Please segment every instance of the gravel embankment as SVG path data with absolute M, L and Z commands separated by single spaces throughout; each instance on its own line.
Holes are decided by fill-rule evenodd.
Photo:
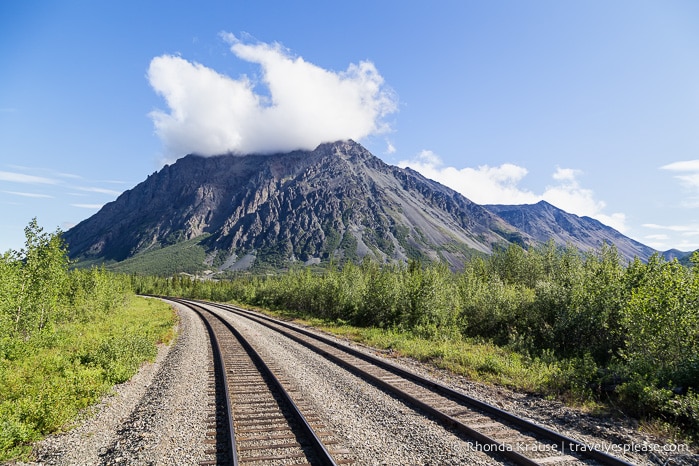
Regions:
M 476 451 L 469 451 L 469 446 L 475 450 L 474 445 L 459 438 L 385 393 L 311 351 L 285 338 L 277 336 L 270 330 L 242 318 L 230 316 L 228 318 L 246 337 L 250 338 L 257 350 L 272 358 L 287 370 L 285 374 L 296 386 L 304 388 L 304 398 L 312 403 L 318 412 L 328 420 L 328 425 L 339 437 L 347 439 L 344 446 L 352 451 L 358 465 L 490 465 L 501 464 Z
M 205 418 L 207 411 L 207 394 L 208 336 L 202 323 L 192 311 L 177 305 L 180 318 L 177 341 L 170 346 L 161 346 L 155 363 L 146 365 L 129 381 L 115 387 L 114 392 L 88 413 L 78 427 L 66 433 L 51 436 L 38 443 L 34 449 L 35 461 L 28 464 L 39 465 L 174 465 L 197 464 L 204 459 Z
M 294 380 L 297 385 L 308 388 L 307 397 L 314 400 L 318 410 L 325 413 L 337 435 L 348 439 L 347 447 L 355 453 L 359 464 L 375 465 L 502 464 L 479 452 L 474 443 L 446 431 L 430 420 L 376 388 L 364 382 L 309 350 L 274 334 L 271 330 L 242 318 L 229 318 L 252 336 L 256 344 L 288 370 L 286 375 Z M 510 411 L 591 445 L 602 445 L 603 449 L 635 445 L 648 451 L 626 454 L 626 460 L 638 465 L 699 465 L 698 452 L 663 452 L 663 441 L 640 433 L 632 421 L 602 419 L 553 401 L 475 383 L 410 359 L 391 357 L 390 361 L 496 406 Z M 354 345 L 372 354 L 381 356 L 382 352 Z M 617 456 L 623 456 L 622 452 L 609 451 Z
M 147 365 L 130 381 L 116 388 L 114 395 L 106 398 L 83 423 L 70 432 L 48 438 L 36 445 L 34 465 L 63 465 L 162 464 L 195 465 L 203 460 L 207 395 L 208 338 L 202 324 L 190 310 L 177 306 L 180 317 L 179 337 L 171 348 L 162 348 L 155 363 Z M 304 390 L 304 395 L 327 420 L 327 424 L 353 454 L 357 465 L 488 465 L 503 463 L 478 451 L 477 446 L 466 439 L 445 430 L 423 415 L 309 350 L 259 325 L 242 318 L 230 316 L 243 333 L 252 337 L 255 345 L 284 368 L 289 379 Z M 602 420 L 555 402 L 470 382 L 408 359 L 390 358 L 393 363 L 400 364 L 490 403 L 512 411 L 586 442 L 625 445 L 638 444 L 655 445 L 661 443 L 649 436 L 638 434 L 631 422 Z M 698 465 L 698 454 L 653 452 L 634 456 L 631 462 L 644 465 Z

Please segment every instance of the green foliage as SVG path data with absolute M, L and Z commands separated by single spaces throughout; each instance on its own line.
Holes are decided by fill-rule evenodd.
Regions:
M 135 373 L 144 359 L 153 359 L 156 354 L 156 348 L 150 340 L 143 336 L 129 334 L 118 337 L 111 336 L 102 341 L 95 347 L 80 355 L 80 364 L 100 368 L 104 373 L 104 379 L 109 385 L 125 382 Z
M 0 462 L 26 453 L 29 443 L 59 429 L 74 418 L 83 409 L 99 400 L 114 384 L 126 381 L 136 372 L 142 363 L 155 357 L 156 343 L 170 339 L 174 318 L 172 309 L 164 303 L 139 298 L 131 300 L 128 305 L 112 309 L 109 313 L 99 313 L 88 321 L 75 321 L 56 324 L 52 332 L 44 332 L 21 344 L 21 357 L 0 359 L 0 420 Z
M 311 320 L 311 323 L 340 336 L 388 351 L 392 354 L 407 356 L 475 379 L 531 392 L 545 391 L 558 372 L 557 365 L 539 360 L 532 360 L 512 351 L 487 342 L 480 342 L 468 339 L 438 338 L 424 337 L 416 335 L 412 332 L 395 329 L 380 329 L 373 327 L 354 327 L 346 325 L 331 325 L 325 321 Z
M 677 385 L 699 389 L 699 272 L 697 266 L 692 270 L 683 267 L 675 260 L 666 263 L 656 254 L 643 269 L 637 263 L 631 272 L 634 285 L 630 297 L 623 309 L 623 323 L 627 331 L 623 358 L 626 362 L 630 371 L 660 385 Z
M 201 244 L 210 235 L 206 234 L 193 239 L 174 243 L 165 247 L 142 253 L 120 262 L 107 265 L 107 270 L 117 273 L 149 275 L 159 275 L 168 276 L 183 272 L 188 273 L 194 273 L 207 269 L 205 248 Z M 176 235 L 167 237 L 177 239 L 181 237 Z
M 0 461 L 22 457 L 29 450 L 29 443 L 64 426 L 82 409 L 95 402 L 115 383 L 123 382 L 132 376 L 143 362 L 155 356 L 155 343 L 172 339 L 173 311 L 163 303 L 151 308 L 152 300 L 134 300 L 129 277 L 111 274 L 103 269 L 69 270 L 67 254 L 58 232 L 47 235 L 33 219 L 25 230 L 26 242 L 21 252 L 9 251 L 0 257 Z
M 403 325 L 413 329 L 418 335 L 436 338 L 448 335 L 455 335 L 459 333 L 456 324 L 456 320 L 459 315 L 460 305 L 454 284 L 447 265 L 443 264 L 422 268 L 418 262 L 410 262 L 404 282 L 406 302 L 401 321 Z
M 430 344 L 445 354 L 465 341 L 475 341 L 501 348 L 507 356 L 489 355 L 464 363 L 454 362 L 465 355 L 450 357 L 449 365 L 462 368 L 469 375 L 502 384 L 514 367 L 540 367 L 544 376 L 522 379 L 522 386 L 580 402 L 613 400 L 640 416 L 657 416 L 686 427 L 689 433 L 699 437 L 696 394 L 699 389 L 699 265 L 688 268 L 655 255 L 646 265 L 637 260 L 624 267 L 614 246 L 605 245 L 583 254 L 572 246 L 561 248 L 551 242 L 526 250 L 516 245 L 494 251 L 489 257 L 473 257 L 460 272 L 453 272 L 443 265 L 412 260 L 408 265 L 382 265 L 366 260 L 359 266 L 349 262 L 315 273 L 308 268 L 295 268 L 285 274 L 260 277 L 241 275 L 225 281 L 204 282 L 181 278 L 164 279 L 131 277 L 136 291 L 239 302 L 354 326 L 407 335 Z M 407 241 L 407 231 L 400 231 L 399 240 Z M 343 241 L 351 237 L 346 231 Z
M 549 354 L 537 360 L 554 362 L 555 369 L 551 376 L 546 380 L 546 392 L 555 394 L 563 398 L 571 399 L 576 402 L 587 402 L 595 399 L 596 394 L 599 383 L 599 367 L 590 354 L 572 358 L 559 360 Z
M 639 375 L 634 375 L 617 388 L 618 404 L 628 413 L 643 419 L 655 419 L 679 429 L 689 437 L 696 441 L 699 430 L 699 394 L 694 390 L 689 390 L 686 394 L 679 396 L 671 389 L 654 385 Z
M 58 310 L 59 302 L 67 274 L 68 261 L 67 254 L 59 232 L 52 234 L 45 233 L 34 218 L 25 229 L 25 248 L 18 252 L 8 252 L 3 256 L 0 270 L 4 284 L 0 289 L 0 312 L 2 316 L 0 321 L 3 325 L 0 335 L 19 336 L 28 338 L 33 334 L 42 330 L 50 323 L 54 315 Z
M 325 233 L 325 244 L 322 252 L 324 257 L 328 258 L 339 246 L 342 238 L 341 234 L 336 230 L 330 222 L 326 222 L 323 226 L 323 230 Z
M 346 261 L 354 261 L 358 260 L 357 251 L 357 240 L 349 229 L 344 231 L 345 232 L 340 243 L 339 247 L 343 252 L 343 259 Z
M 397 273 L 400 269 L 396 267 L 382 269 L 375 262 L 364 261 L 362 268 L 365 285 L 362 305 L 356 311 L 353 321 L 361 325 L 367 325 L 382 328 L 395 327 L 400 320 L 401 304 L 401 276 Z
M 605 363 L 615 356 L 623 342 L 623 335 L 620 331 L 621 327 L 621 309 L 626 298 L 626 294 L 621 284 L 623 272 L 616 249 L 605 245 L 597 254 L 589 253 L 581 264 L 580 273 L 576 274 L 577 280 L 570 284 L 570 301 L 557 323 L 557 349 L 566 356 L 580 356 L 589 352 L 597 362 Z

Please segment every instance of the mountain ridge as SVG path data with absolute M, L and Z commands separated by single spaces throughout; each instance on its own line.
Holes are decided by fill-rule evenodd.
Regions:
M 539 221 L 530 207 L 523 207 L 518 215 L 527 221 L 517 224 L 514 206 L 480 206 L 453 190 L 411 169 L 388 165 L 356 142 L 349 140 L 321 144 L 315 150 L 263 155 L 225 155 L 206 157 L 190 154 L 150 175 L 143 181 L 64 234 L 72 258 L 90 262 L 116 262 L 199 238 L 195 244 L 203 249 L 208 269 L 237 270 L 264 265 L 274 268 L 283 268 L 295 263 L 312 264 L 368 258 L 384 263 L 398 263 L 412 259 L 447 262 L 453 269 L 459 269 L 474 255 L 490 254 L 494 248 L 514 243 L 526 247 L 543 242 L 541 236 L 545 231 L 556 232 L 559 245 L 576 236 L 574 231 L 563 234 L 567 227 L 624 245 L 623 254 L 636 251 L 646 255 L 650 247 L 625 247 L 630 239 L 594 220 L 573 216 L 549 204 L 540 204 Z M 578 240 L 582 248 L 592 243 Z
M 553 239 L 556 244 L 570 244 L 581 250 L 587 250 L 599 248 L 603 242 L 614 245 L 622 257 L 627 260 L 631 260 L 635 257 L 646 260 L 657 251 L 652 248 L 630 238 L 597 220 L 590 217 L 577 215 L 568 213 L 543 200 L 535 204 L 511 205 L 484 205 L 484 207 L 502 218 L 515 227 L 529 235 L 539 242 L 544 242 Z
M 252 254 L 271 264 L 281 265 L 296 261 L 359 260 L 367 256 L 382 262 L 403 262 L 409 259 L 442 260 L 459 269 L 472 255 L 489 253 L 494 245 L 503 245 L 516 241 L 526 246 L 530 241 L 501 219 L 458 193 L 415 172 L 386 164 L 352 140 L 322 144 L 312 151 L 296 151 L 284 154 L 204 157 L 189 155 L 149 176 L 146 180 L 105 206 L 96 214 L 70 229 L 64 236 L 74 258 L 120 261 L 152 249 L 209 234 L 203 244 L 211 258 L 212 266 L 233 265 L 232 256 L 243 257 Z

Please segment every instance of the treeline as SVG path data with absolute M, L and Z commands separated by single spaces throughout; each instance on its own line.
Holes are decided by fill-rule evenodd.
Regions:
M 128 278 L 109 274 L 98 268 L 69 270 L 68 254 L 59 231 L 47 234 L 34 218 L 25 229 L 25 247 L 19 251 L 10 250 L 1 256 L 0 267 L 0 357 L 3 348 L 15 341 L 26 341 L 45 330 L 50 330 L 55 324 L 78 319 L 90 319 L 95 312 L 107 312 L 119 305 L 131 294 Z
M 71 270 L 66 249 L 59 232 L 45 233 L 34 218 L 25 229 L 25 247 L 19 251 L 8 251 L 0 256 L 0 462 L 23 457 L 30 450 L 30 443 L 70 422 L 80 410 L 97 401 L 115 384 L 129 379 L 138 369 L 144 360 L 154 358 L 157 351 L 155 343 L 173 329 L 173 312 L 166 307 L 166 314 L 132 312 L 136 304 L 128 276 L 111 274 L 101 269 Z
M 380 265 L 367 261 L 358 266 L 348 262 L 318 275 L 303 267 L 279 276 L 243 276 L 227 281 L 203 281 L 180 277 L 170 278 L 132 277 L 134 289 L 140 293 L 163 294 L 221 301 L 235 301 L 257 306 L 287 310 L 355 325 L 407 330 L 421 336 L 436 339 L 468 339 L 493 342 L 534 360 L 565 366 L 571 376 L 565 389 L 598 400 L 610 400 L 635 416 L 662 418 L 696 435 L 699 428 L 699 265 L 689 268 L 655 255 L 646 264 L 638 260 L 624 265 L 614 247 L 606 246 L 585 254 L 572 247 L 560 248 L 551 243 L 527 250 L 515 245 L 497 251 L 489 257 L 473 259 L 461 272 L 452 272 L 444 265 L 422 265 L 414 261 L 406 265 Z M 551 390 L 561 390 L 559 381 Z

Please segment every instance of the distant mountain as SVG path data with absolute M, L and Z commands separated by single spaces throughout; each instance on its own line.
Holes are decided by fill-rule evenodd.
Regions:
M 562 245 L 571 244 L 581 250 L 585 251 L 599 248 L 603 242 L 615 245 L 620 255 L 628 261 L 637 257 L 644 261 L 657 251 L 625 236 L 616 230 L 590 217 L 581 217 L 566 212 L 544 201 L 540 201 L 536 204 L 526 205 L 485 205 L 484 207 L 499 216 L 510 224 L 537 241 L 544 242 L 553 239 L 556 244 Z
M 661 253 L 661 255 L 664 259 L 669 261 L 676 258 L 680 260 L 691 257 L 692 253 L 690 252 L 681 251 L 676 249 L 671 249 Z
M 667 260 L 671 260 L 676 257 L 680 263 L 688 267 L 693 267 L 694 265 L 691 259 L 692 259 L 694 252 L 699 252 L 699 250 L 696 251 L 688 252 L 681 253 L 683 252 L 677 251 L 680 255 L 673 256 L 669 256 L 670 250 L 662 254 Z M 675 249 L 670 251 L 676 251 Z
M 151 175 L 144 181 L 65 233 L 64 237 L 72 257 L 91 262 L 129 261 L 123 263 L 139 264 L 138 260 L 169 262 L 168 272 L 177 269 L 174 258 L 198 258 L 200 268 L 224 270 L 257 267 L 283 267 L 296 262 L 310 264 L 333 260 L 358 260 L 367 256 L 382 262 L 404 261 L 410 258 L 445 261 L 458 269 L 474 254 L 489 254 L 494 246 L 515 242 L 524 246 L 535 243 L 531 236 L 520 232 L 497 215 L 450 189 L 424 177 L 414 170 L 387 165 L 356 142 L 341 141 L 319 145 L 314 151 L 297 151 L 285 154 L 205 157 L 189 155 Z

